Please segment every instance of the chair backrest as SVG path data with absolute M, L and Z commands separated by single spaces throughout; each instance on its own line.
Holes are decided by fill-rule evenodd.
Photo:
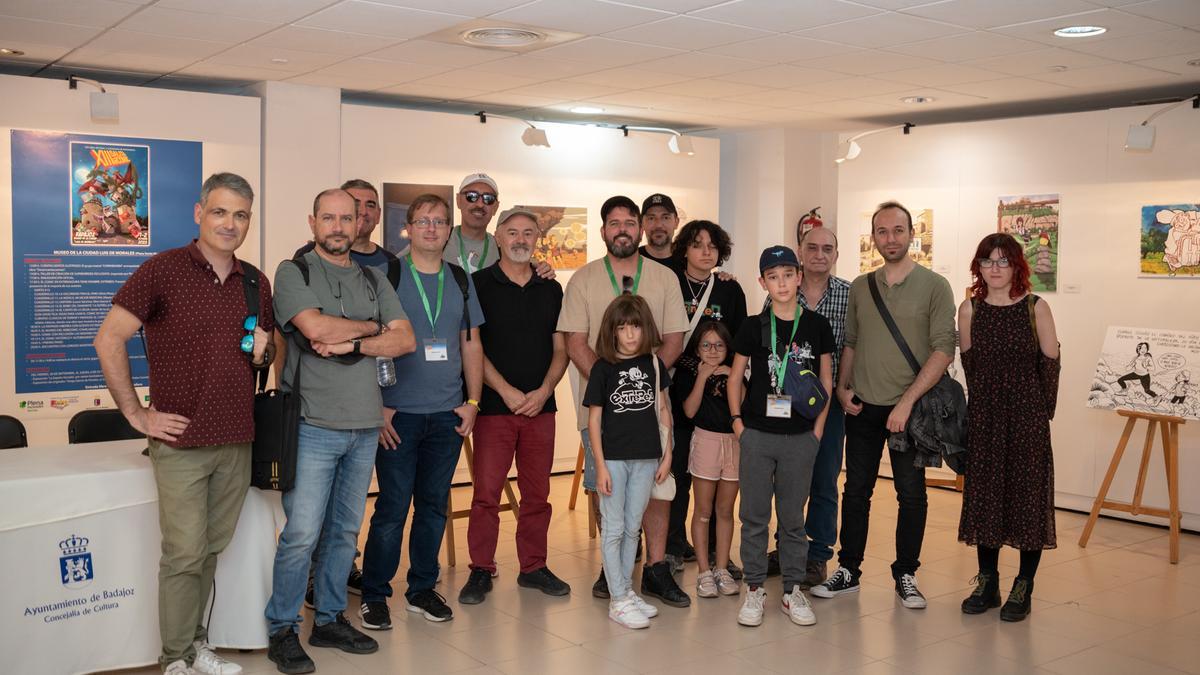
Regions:
M 78 412 L 72 417 L 68 425 L 68 440 L 70 444 L 87 443 L 145 438 L 144 434 L 139 432 L 131 426 L 120 411 L 116 409 L 95 409 Z
M 18 448 L 27 447 L 28 444 L 26 431 L 21 421 L 15 417 L 7 415 L 0 415 L 0 449 Z

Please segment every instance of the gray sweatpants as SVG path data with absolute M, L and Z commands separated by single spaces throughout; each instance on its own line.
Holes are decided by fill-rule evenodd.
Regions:
M 819 449 L 819 442 L 812 432 L 795 435 L 774 434 L 746 428 L 739 439 L 741 453 L 739 467 L 741 538 L 740 552 L 746 584 L 753 586 L 763 585 L 767 576 L 767 557 L 772 500 L 774 496 L 777 519 L 778 543 L 784 593 L 788 592 L 805 578 L 809 544 L 805 532 L 804 510 L 810 491 L 814 463 Z

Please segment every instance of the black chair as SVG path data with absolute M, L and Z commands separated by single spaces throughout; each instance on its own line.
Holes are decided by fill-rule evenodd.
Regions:
M 145 435 L 133 428 L 128 422 L 120 411 L 116 409 L 96 409 L 81 411 L 73 416 L 68 425 L 68 442 L 72 444 L 136 439 L 145 438 Z
M 0 415 L 0 449 L 19 448 L 27 447 L 28 444 L 26 431 L 21 421 L 15 417 L 7 415 Z

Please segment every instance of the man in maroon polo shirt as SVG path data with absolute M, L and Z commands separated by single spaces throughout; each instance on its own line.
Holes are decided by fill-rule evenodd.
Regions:
M 187 246 L 161 252 L 143 263 L 118 291 L 94 341 L 108 388 L 130 425 L 147 435 L 158 490 L 162 544 L 159 577 L 159 618 L 162 647 L 160 663 L 168 675 L 199 673 L 236 675 L 242 668 L 219 657 L 209 646 L 203 616 L 218 556 L 232 538 L 249 483 L 253 418 L 254 370 L 270 366 L 269 337 L 275 326 L 268 278 L 258 271 L 259 315 L 250 318 L 242 280 L 249 270 L 233 255 L 248 232 L 254 193 L 245 179 L 232 173 L 218 173 L 204 181 L 194 212 L 199 237 Z M 143 326 L 148 352 L 151 406 L 142 407 L 132 381 L 126 343 Z

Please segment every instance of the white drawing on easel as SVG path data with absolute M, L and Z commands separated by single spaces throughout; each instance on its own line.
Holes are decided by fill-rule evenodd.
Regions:
M 1089 393 L 1088 406 L 1094 408 L 1129 410 L 1153 414 L 1174 416 L 1200 420 L 1200 383 L 1193 382 L 1193 373 L 1200 375 L 1200 333 L 1184 331 L 1122 327 L 1109 327 Z

